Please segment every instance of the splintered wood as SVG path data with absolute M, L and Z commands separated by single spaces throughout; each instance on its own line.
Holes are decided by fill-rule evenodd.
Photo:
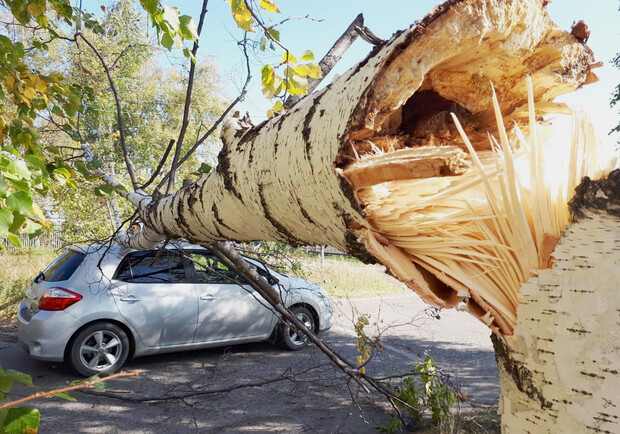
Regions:
M 397 277 L 407 283 L 427 301 L 441 307 L 453 307 L 464 301 L 470 311 L 498 334 L 511 335 L 515 326 L 519 287 L 539 270 L 549 266 L 551 252 L 570 218 L 567 203 L 581 177 L 587 175 L 596 177 L 601 171 L 593 160 L 594 139 L 587 121 L 583 116 L 574 119 L 573 139 L 563 143 L 547 143 L 537 123 L 532 86 L 528 78 L 529 114 L 530 125 L 527 137 L 517 129 L 514 140 L 509 140 L 495 94 L 492 99 L 499 137 L 488 136 L 492 151 L 475 151 L 457 118 L 453 115 L 455 125 L 468 151 L 468 156 L 455 146 L 409 148 L 389 153 L 378 151 L 372 156 L 361 158 L 343 171 L 354 187 L 358 199 L 364 208 L 369 226 L 366 235 L 368 250 L 381 259 Z M 551 151 L 553 145 L 562 145 L 561 152 Z

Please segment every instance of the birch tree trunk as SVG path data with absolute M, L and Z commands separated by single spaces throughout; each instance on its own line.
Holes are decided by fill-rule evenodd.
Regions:
M 500 375 L 502 424 L 506 433 L 620 433 L 620 172 L 616 171 L 606 182 L 589 183 L 589 199 L 579 198 L 578 207 L 587 206 L 586 210 L 572 209 L 583 215 L 568 227 L 553 254 L 554 264 L 550 269 L 544 270 L 524 284 L 519 295 L 518 320 L 514 335 L 506 338 L 503 343 L 498 337 L 493 338 Z M 606 209 L 593 209 L 594 202 L 604 203 Z
M 537 251 L 527 257 L 529 229 L 495 241 L 469 239 L 470 254 L 459 252 L 461 244 L 450 245 L 440 258 L 432 253 L 415 253 L 424 227 L 440 227 L 444 220 L 455 221 L 455 228 L 464 228 L 490 219 L 494 228 L 507 227 L 487 193 L 475 191 L 470 198 L 454 200 L 444 193 L 442 206 L 466 203 L 473 215 L 457 221 L 454 212 L 438 213 L 428 222 L 415 219 L 435 209 L 428 197 L 446 191 L 462 192 L 452 182 L 462 178 L 467 186 L 483 184 L 481 179 L 471 179 L 472 165 L 480 161 L 464 152 L 468 143 L 452 124 L 449 113 L 456 113 L 472 143 L 470 153 L 487 153 L 480 165 L 496 164 L 498 173 L 513 170 L 505 155 L 499 159 L 491 151 L 488 133 L 512 138 L 521 136 L 514 124 L 527 131 L 527 123 L 546 113 L 565 110 L 552 99 L 595 80 L 593 54 L 582 41 L 558 28 L 548 17 L 542 0 L 449 0 L 411 28 L 397 34 L 356 67 L 319 92 L 305 98 L 286 113 L 248 130 L 233 118 L 224 125 L 222 136 L 224 144 L 216 171 L 171 196 L 148 197 L 137 193 L 126 194 L 139 209 L 146 229 L 123 241 L 142 248 L 157 242 L 163 236 L 196 242 L 274 240 L 295 244 L 330 245 L 366 261 L 379 261 L 430 304 L 448 308 L 463 303 L 494 332 L 500 369 L 505 432 L 542 432 L 559 430 L 618 432 L 618 317 L 617 264 L 618 218 L 599 213 L 573 224 L 556 251 L 554 268 L 545 271 L 557 237 L 536 231 Z M 449 274 L 437 265 L 445 258 L 460 262 L 489 264 L 479 272 Z M 498 181 L 499 203 L 509 204 L 520 196 L 506 187 L 517 188 L 508 177 Z M 535 227 L 539 217 L 522 211 L 505 217 Z M 488 82 L 494 82 L 498 112 L 509 127 L 507 134 L 493 112 L 494 93 Z M 516 267 L 487 279 L 487 271 L 515 262 Z M 528 75 L 532 80 L 531 101 L 537 110 L 528 112 Z M 515 293 L 506 290 L 506 281 L 518 286 Z M 479 249 L 492 244 L 493 256 Z M 508 238 L 521 245 L 499 245 Z

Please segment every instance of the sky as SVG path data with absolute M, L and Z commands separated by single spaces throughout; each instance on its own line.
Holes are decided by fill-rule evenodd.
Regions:
M 309 16 L 313 19 L 291 20 L 280 28 L 282 42 L 295 54 L 311 49 L 318 60 L 324 55 L 360 11 L 364 14 L 365 24 L 380 38 L 387 39 L 397 30 L 405 29 L 424 16 L 441 1 L 435 0 L 318 0 L 310 1 L 288 0 L 276 0 L 282 14 L 273 15 L 275 23 L 288 17 L 302 17 Z M 620 139 L 620 134 L 609 136 L 609 132 L 620 120 L 619 107 L 610 108 L 609 104 L 614 87 L 620 82 L 620 70 L 611 65 L 611 60 L 620 49 L 620 2 L 616 0 L 553 0 L 547 7 L 549 15 L 560 27 L 569 31 L 572 23 L 584 19 L 592 32 L 588 44 L 593 50 L 596 60 L 604 63 L 604 67 L 594 70 L 601 80 L 597 83 L 586 86 L 576 92 L 561 97 L 556 100 L 585 108 L 592 118 L 599 140 L 612 144 Z M 210 0 L 198 57 L 210 57 L 218 66 L 221 77 L 222 87 L 229 96 L 234 98 L 245 77 L 244 60 L 236 42 L 243 35 L 232 19 L 228 0 Z M 237 109 L 248 112 L 256 123 L 264 119 L 271 105 L 270 101 L 263 97 L 260 88 L 260 67 L 266 63 L 275 62 L 281 55 L 273 58 L 252 56 L 251 62 L 253 79 L 247 98 Z M 334 74 L 341 74 L 365 58 L 373 47 L 358 37 L 352 46 L 330 74 L 324 79 L 323 85 L 332 81 Z M 176 0 L 168 3 L 179 8 L 182 14 L 188 14 L 198 19 L 201 0 Z

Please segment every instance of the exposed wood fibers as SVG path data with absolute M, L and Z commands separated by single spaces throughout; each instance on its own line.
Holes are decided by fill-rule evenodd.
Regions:
M 553 248 L 570 219 L 567 204 L 580 178 L 587 174 L 595 177 L 610 167 L 597 169 L 591 128 L 583 116 L 575 116 L 573 138 L 564 151 L 567 156 L 566 171 L 551 170 L 560 166 L 560 154 L 549 158 L 534 108 L 534 93 L 528 76 L 528 115 L 530 123 L 525 134 L 518 127 L 509 135 L 505 129 L 498 100 L 493 91 L 493 107 L 499 140 L 488 136 L 490 151 L 481 151 L 474 148 L 457 117 L 453 113 L 454 124 L 469 155 L 464 155 L 457 146 L 405 148 L 388 153 L 378 146 L 370 155 L 356 156 L 356 161 L 344 169 L 344 174 L 354 186 L 357 198 L 364 208 L 370 229 L 365 229 L 366 248 L 376 256 L 400 279 L 406 283 L 428 302 L 441 307 L 453 307 L 461 300 L 466 302 L 469 310 L 498 334 L 511 335 L 517 318 L 518 292 L 522 284 L 540 269 L 549 267 Z

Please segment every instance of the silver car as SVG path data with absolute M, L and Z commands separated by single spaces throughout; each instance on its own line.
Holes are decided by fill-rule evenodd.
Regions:
M 139 251 L 118 247 L 100 247 L 71 247 L 63 253 L 43 272 L 38 275 L 28 289 L 18 311 L 18 343 L 33 357 L 40 360 L 68 362 L 75 370 L 86 376 L 119 370 L 128 358 L 153 354 L 267 340 L 271 338 L 290 350 L 299 350 L 307 344 L 306 336 L 283 324 L 269 304 L 234 272 L 230 270 L 206 249 L 195 246 L 172 246 L 163 250 Z M 307 327 L 317 332 L 330 329 L 332 308 L 328 294 L 323 288 L 302 279 L 278 273 L 247 257 L 247 262 L 269 281 L 280 293 L 284 303 Z

